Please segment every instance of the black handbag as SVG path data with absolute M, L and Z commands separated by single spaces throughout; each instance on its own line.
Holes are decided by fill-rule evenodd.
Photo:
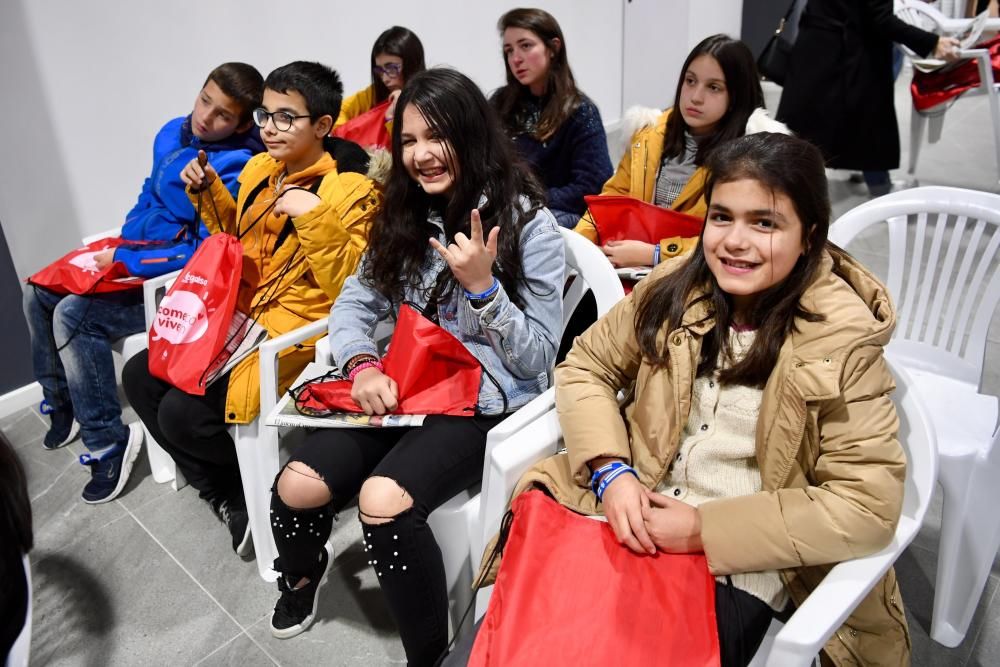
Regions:
M 792 51 L 798 32 L 799 21 L 807 0 L 792 0 L 791 4 L 779 23 L 777 28 L 758 58 L 757 63 L 758 71 L 763 77 L 780 85 L 784 84 L 787 73 Z

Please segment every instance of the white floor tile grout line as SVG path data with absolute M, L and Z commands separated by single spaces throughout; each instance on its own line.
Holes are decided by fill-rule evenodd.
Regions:
M 276 665 L 280 667 L 280 663 L 253 637 L 247 633 L 245 628 L 193 574 L 190 570 L 181 563 L 173 554 L 145 525 L 134 513 L 127 508 L 124 508 L 127 513 L 177 565 L 222 611 L 231 621 L 235 623 L 240 630 L 244 634 Z

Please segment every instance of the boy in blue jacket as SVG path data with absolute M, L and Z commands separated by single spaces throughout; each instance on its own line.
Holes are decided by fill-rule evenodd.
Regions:
M 43 390 L 42 412 L 49 415 L 52 424 L 42 443 L 46 449 L 57 449 L 74 440 L 79 433 L 89 452 L 79 459 L 91 469 L 91 479 L 82 492 L 85 503 L 109 502 L 122 491 L 142 442 L 141 424 L 122 424 L 111 345 L 115 340 L 145 330 L 142 290 L 86 295 L 63 295 L 29 284 L 25 290 L 24 309 L 31 336 L 34 373 Z M 191 115 L 168 121 L 154 139 L 152 172 L 145 181 L 136 204 L 127 215 L 121 233 L 122 239 L 144 243 L 124 244 L 98 254 L 95 259 L 99 268 L 121 261 L 130 275 L 149 278 L 182 268 L 208 233 L 187 195 L 179 172 L 201 149 L 208 153 L 213 167 L 235 197 L 238 177 L 248 159 L 264 149 L 251 116 L 263 97 L 263 78 L 255 68 L 243 63 L 226 63 L 212 70 L 198 94 Z

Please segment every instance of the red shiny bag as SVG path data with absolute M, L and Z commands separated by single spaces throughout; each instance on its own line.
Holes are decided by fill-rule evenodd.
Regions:
M 980 86 L 979 68 L 977 59 L 966 59 L 932 72 L 921 72 L 915 68 L 910 88 L 914 106 L 917 111 L 926 111 L 957 97 L 970 90 Z M 977 45 L 973 49 L 989 49 L 994 81 L 1000 81 L 1000 35 Z
M 686 667 L 716 666 L 721 663 L 715 611 L 715 583 L 703 554 L 639 555 L 617 542 L 609 524 L 573 513 L 537 489 L 517 495 L 511 506 L 513 517 L 492 596 L 468 663 L 470 667 L 505 667 L 547 665 L 682 665 Z
M 82 295 L 106 293 L 134 289 L 142 285 L 144 279 L 138 277 L 130 276 L 121 262 L 113 262 L 103 269 L 98 269 L 93 257 L 105 250 L 125 245 L 146 245 L 116 237 L 108 237 L 88 244 L 82 248 L 74 250 L 28 278 L 27 282 L 47 289 L 58 294 L 75 294 Z
M 388 351 L 382 360 L 384 373 L 397 382 L 398 390 L 398 407 L 391 414 L 473 416 L 477 405 L 482 371 L 481 364 L 457 338 L 404 303 L 401 308 Z M 359 413 L 363 411 L 351 397 L 352 383 L 349 379 L 308 383 L 295 391 L 295 405 L 300 412 L 314 417 L 337 413 Z
M 202 242 L 160 303 L 149 333 L 149 370 L 151 374 L 188 393 L 201 396 L 205 394 L 209 368 L 215 365 L 226 344 L 235 310 L 242 272 L 243 246 L 235 236 L 217 232 Z
M 675 237 L 687 238 L 700 236 L 703 225 L 703 219 L 673 210 L 656 206 L 628 196 L 598 195 L 590 195 L 584 197 L 596 227 L 598 236 L 598 245 L 603 245 L 612 240 L 635 240 L 653 244 L 659 243 L 661 239 Z
M 385 114 L 390 105 L 390 100 L 386 101 L 359 115 L 333 130 L 332 135 L 355 142 L 364 148 L 374 147 L 389 148 L 391 143 L 391 135 L 386 125 Z

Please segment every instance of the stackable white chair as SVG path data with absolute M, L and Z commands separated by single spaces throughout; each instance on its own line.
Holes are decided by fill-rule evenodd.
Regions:
M 997 444 L 998 397 L 981 393 L 987 331 L 1000 299 L 1000 195 L 954 188 L 922 187 L 886 195 L 849 211 L 831 226 L 830 239 L 845 248 L 861 233 L 873 227 L 889 234 L 887 287 L 896 304 L 898 321 L 887 355 L 910 372 L 915 388 L 928 408 L 939 446 L 943 509 L 931 637 L 946 646 L 957 646 L 965 636 L 1000 544 L 1000 448 Z
M 942 35 L 956 35 L 967 29 L 973 19 L 949 18 L 923 0 L 895 0 L 895 13 L 900 19 L 919 28 Z M 1000 173 L 1000 88 L 994 77 L 989 51 L 985 49 L 970 49 L 961 51 L 961 57 L 976 59 L 979 70 L 980 86 L 963 93 L 961 97 L 986 95 L 991 119 L 996 160 L 995 166 Z M 925 130 L 928 130 L 928 143 L 937 143 L 941 137 L 945 114 L 956 100 L 952 99 L 936 107 L 920 112 L 911 105 L 910 143 L 908 173 L 914 174 Z M 1000 19 L 987 19 L 985 31 L 1000 31 Z M 905 52 L 911 60 L 918 56 L 904 47 Z
M 929 505 L 937 472 L 936 444 L 930 421 L 906 371 L 890 362 L 890 366 L 897 381 L 897 388 L 893 395 L 900 421 L 899 439 L 907 455 L 907 471 L 902 512 L 894 537 L 889 545 L 875 554 L 836 565 L 786 623 L 773 620 L 765 639 L 751 663 L 754 667 L 793 667 L 811 665 L 826 642 L 843 623 L 853 610 L 884 575 L 917 534 Z M 489 452 L 481 502 L 482 516 L 480 544 L 485 544 L 499 529 L 502 518 L 517 481 L 529 468 L 545 458 L 556 454 L 563 445 L 560 425 L 554 402 L 554 393 L 546 393 L 543 413 L 526 424 L 502 445 Z M 479 592 L 476 608 L 477 619 L 486 613 L 492 586 Z
M 443 554 L 450 599 L 452 604 L 452 622 L 456 628 L 462 612 L 471 601 L 473 573 L 478 566 L 478 559 L 472 559 L 472 552 L 481 551 L 480 506 L 480 488 L 474 487 L 456 495 L 433 512 L 428 521 Z M 595 294 L 598 316 L 602 316 L 625 295 L 623 287 L 612 266 L 597 246 L 582 236 L 567 229 L 560 228 L 566 251 L 566 278 L 568 285 L 564 292 L 564 329 L 570 315 L 588 288 Z M 488 432 L 486 454 L 488 462 L 491 451 L 512 437 L 548 409 L 554 391 L 550 389 L 518 410 Z M 331 364 L 328 341 L 322 338 L 317 344 L 317 362 Z M 489 482 L 485 478 L 488 467 L 484 466 L 483 491 Z M 270 484 L 261 490 L 266 491 L 269 504 Z M 267 384 L 266 389 L 273 391 L 273 384 Z M 294 344 L 291 338 L 284 345 Z

